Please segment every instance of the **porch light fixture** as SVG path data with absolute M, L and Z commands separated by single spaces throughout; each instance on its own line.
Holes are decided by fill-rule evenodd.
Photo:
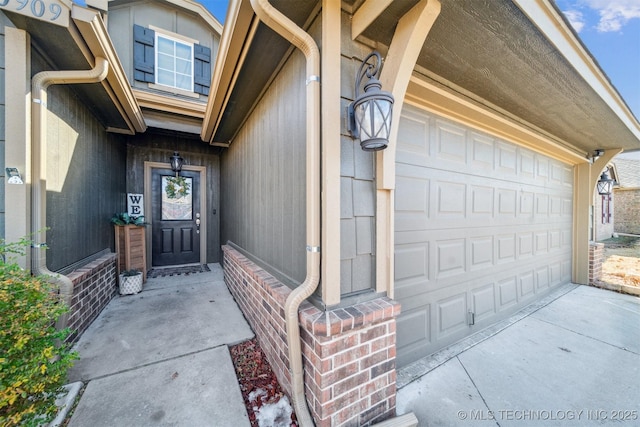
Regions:
M 381 90 L 381 84 L 378 79 L 381 69 L 381 55 L 375 50 L 365 58 L 358 71 L 355 83 L 355 99 L 348 107 L 348 121 L 349 129 L 354 138 L 360 139 L 361 148 L 365 151 L 376 151 L 385 149 L 388 145 L 392 119 L 392 111 L 394 98 L 391 93 Z M 360 87 L 364 76 L 369 80 L 364 86 L 364 93 L 360 94 Z
M 176 173 L 176 177 L 178 177 L 183 165 L 184 161 L 184 160 L 179 154 L 176 150 L 173 155 L 170 158 L 170 163 L 172 171 Z
M 609 177 L 607 171 L 604 171 L 601 175 L 600 179 L 597 183 L 598 195 L 609 195 L 612 193 L 612 189 L 615 181 Z

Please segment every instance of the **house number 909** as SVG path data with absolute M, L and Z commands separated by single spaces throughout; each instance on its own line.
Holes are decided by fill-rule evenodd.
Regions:
M 26 14 L 29 10 L 34 17 L 41 18 L 48 12 L 52 15 L 48 20 L 54 21 L 59 18 L 62 12 L 62 7 L 58 4 L 54 3 L 50 4 L 47 11 L 47 3 L 43 0 L 0 0 L 0 7 L 4 7 L 10 5 L 17 4 L 14 10 L 18 11 L 22 14 Z

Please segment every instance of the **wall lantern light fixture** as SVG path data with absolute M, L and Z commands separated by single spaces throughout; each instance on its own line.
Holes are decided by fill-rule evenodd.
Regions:
M 381 69 L 381 55 L 375 50 L 365 58 L 358 71 L 355 83 L 355 100 L 349 104 L 347 113 L 349 129 L 354 138 L 360 139 L 361 148 L 365 151 L 376 151 L 385 149 L 388 145 L 392 119 L 392 113 L 394 98 L 391 93 L 381 90 L 381 84 L 378 79 Z M 360 87 L 364 76 L 369 80 L 364 85 L 364 93 L 360 94 Z
M 178 177 L 183 165 L 184 161 L 184 160 L 179 154 L 176 150 L 173 155 L 170 158 L 170 163 L 172 171 L 176 173 L 176 177 Z
M 612 189 L 615 181 L 609 177 L 607 171 L 604 171 L 601 175 L 600 179 L 597 183 L 597 189 L 599 195 L 609 195 L 612 193 Z

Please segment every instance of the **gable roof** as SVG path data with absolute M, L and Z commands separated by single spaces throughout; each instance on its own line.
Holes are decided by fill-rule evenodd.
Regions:
M 636 188 L 640 189 L 640 160 L 626 159 L 616 159 L 613 161 L 617 174 L 617 178 L 620 188 Z
M 219 34 L 221 34 L 223 30 L 222 24 L 199 2 L 192 0 L 155 0 L 153 1 L 168 3 L 181 8 L 197 14 L 212 28 Z M 109 4 L 118 5 L 135 2 L 139 2 L 142 0 L 108 0 Z

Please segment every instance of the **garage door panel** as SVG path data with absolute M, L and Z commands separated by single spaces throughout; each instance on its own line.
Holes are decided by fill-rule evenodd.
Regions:
M 405 365 L 425 354 L 428 350 L 431 343 L 430 306 L 428 305 L 413 311 L 403 312 L 397 317 L 396 340 L 397 348 L 403 348 L 402 352 L 397 354 L 397 361 L 398 365 Z
M 451 296 L 435 302 L 435 306 L 437 311 L 437 328 L 438 340 L 466 329 L 468 325 L 467 292 L 464 292 L 459 294 Z
M 549 264 L 549 274 L 550 286 L 554 286 L 561 283 L 562 279 L 562 266 L 560 261 L 556 262 L 554 262 Z
M 428 164 L 428 159 L 430 155 L 430 124 L 428 116 L 421 114 L 417 114 L 410 110 L 405 109 L 401 116 L 397 140 L 396 161 L 399 163 L 406 163 L 425 166 Z
M 546 265 L 536 270 L 536 289 L 539 290 L 547 288 L 549 285 L 549 269 L 548 265 Z
M 569 282 L 571 275 L 572 199 L 573 171 L 571 167 L 543 155 L 421 111 L 415 107 L 404 106 L 396 160 L 395 229 L 395 298 L 401 302 L 403 311 L 398 320 L 398 332 L 404 335 L 398 341 L 398 362 L 402 365 L 450 344 L 518 310 L 559 284 Z
M 466 184 L 458 182 L 448 181 L 441 181 L 439 180 L 434 182 L 435 188 L 436 189 L 435 194 L 437 195 L 435 217 L 444 217 L 445 220 L 453 217 L 464 218 L 466 213 Z
M 414 230 L 422 230 L 428 228 L 428 222 L 430 218 L 429 209 L 430 180 L 422 177 L 398 176 L 396 180 L 395 211 L 395 226 L 397 231 Z
M 522 300 L 528 299 L 526 298 L 531 297 L 535 294 L 535 284 L 534 271 L 527 271 L 520 275 L 519 282 L 519 295 Z
M 475 133 L 470 133 L 470 163 L 474 170 L 479 172 L 490 173 L 494 171 L 495 158 L 494 139 L 489 137 Z
M 495 189 L 488 186 L 472 185 L 470 186 L 471 196 L 471 215 L 475 217 L 483 216 L 488 217 L 492 216 L 495 208 L 494 203 L 494 197 Z
M 498 302 L 498 311 L 503 310 L 517 304 L 518 300 L 517 283 L 517 276 L 513 276 L 502 280 L 498 282 L 499 295 Z
M 571 202 L 560 196 L 554 196 L 554 203 L 562 208 L 550 214 L 550 196 L 527 191 L 528 187 L 514 183 L 499 182 L 500 186 L 492 187 L 488 185 L 473 185 L 468 182 L 474 180 L 473 176 L 458 176 L 444 180 L 439 179 L 439 174 L 434 172 L 430 182 L 423 178 L 401 176 L 397 177 L 395 231 L 425 230 L 437 228 L 465 228 L 479 226 L 498 226 L 523 225 L 528 226 L 541 223 L 550 224 L 570 223 L 572 218 L 571 209 Z M 496 184 L 497 180 L 485 179 L 486 184 Z
M 435 241 L 434 250 L 436 259 L 434 263 L 436 268 L 435 275 L 436 280 L 466 273 L 467 268 L 466 255 L 466 239 L 447 239 Z
M 570 231 L 555 228 L 551 228 L 546 224 L 530 227 L 532 231 L 519 232 L 520 226 L 496 227 L 476 227 L 472 229 L 446 229 L 396 233 L 396 279 L 401 284 L 403 280 L 414 277 L 417 271 L 422 272 L 428 279 L 442 281 L 452 277 L 469 273 L 481 273 L 485 270 L 495 268 L 513 268 L 513 265 L 531 261 L 539 263 L 546 263 L 553 259 L 570 259 L 571 251 Z
M 467 161 L 467 150 L 466 131 L 464 127 L 455 125 L 449 122 L 445 122 L 440 120 L 436 120 L 435 125 L 435 143 L 436 151 L 435 156 L 439 161 L 461 165 L 466 165 Z
M 482 285 L 470 290 L 472 301 L 471 309 L 475 316 L 475 321 L 477 322 L 493 316 L 496 312 L 496 300 L 495 283 L 491 283 Z
M 470 255 L 469 264 L 469 271 L 475 271 L 490 268 L 494 265 L 494 236 L 482 236 L 480 237 L 473 237 L 469 238 Z
M 509 177 L 517 175 L 517 170 L 518 158 L 517 147 L 513 145 L 500 142 L 496 144 L 497 167 L 496 171 L 500 176 Z
M 498 266 L 470 272 L 472 274 L 461 274 L 438 278 L 433 274 L 428 278 L 429 271 L 433 269 L 433 256 L 429 260 L 430 264 L 426 268 L 427 272 L 398 280 L 395 284 L 395 298 L 403 303 L 403 310 L 409 308 L 415 308 L 427 302 L 446 297 L 453 287 L 460 286 L 465 290 L 472 290 L 479 286 L 512 278 L 517 275 L 519 284 L 520 277 L 525 277 L 521 285 L 522 289 L 517 295 L 528 294 L 532 287 L 534 294 L 539 289 L 548 288 L 551 280 L 550 265 L 557 265 L 554 277 L 560 277 L 560 282 L 565 283 L 570 277 L 570 267 L 571 253 L 567 251 L 560 251 L 555 253 L 537 257 L 530 257 L 521 260 L 517 260 L 506 266 Z M 400 264 L 396 264 L 396 275 L 403 274 L 398 272 Z M 411 270 L 415 272 L 423 270 L 422 268 Z M 499 300 L 495 304 L 500 305 Z M 409 259 L 402 257 L 405 261 Z

